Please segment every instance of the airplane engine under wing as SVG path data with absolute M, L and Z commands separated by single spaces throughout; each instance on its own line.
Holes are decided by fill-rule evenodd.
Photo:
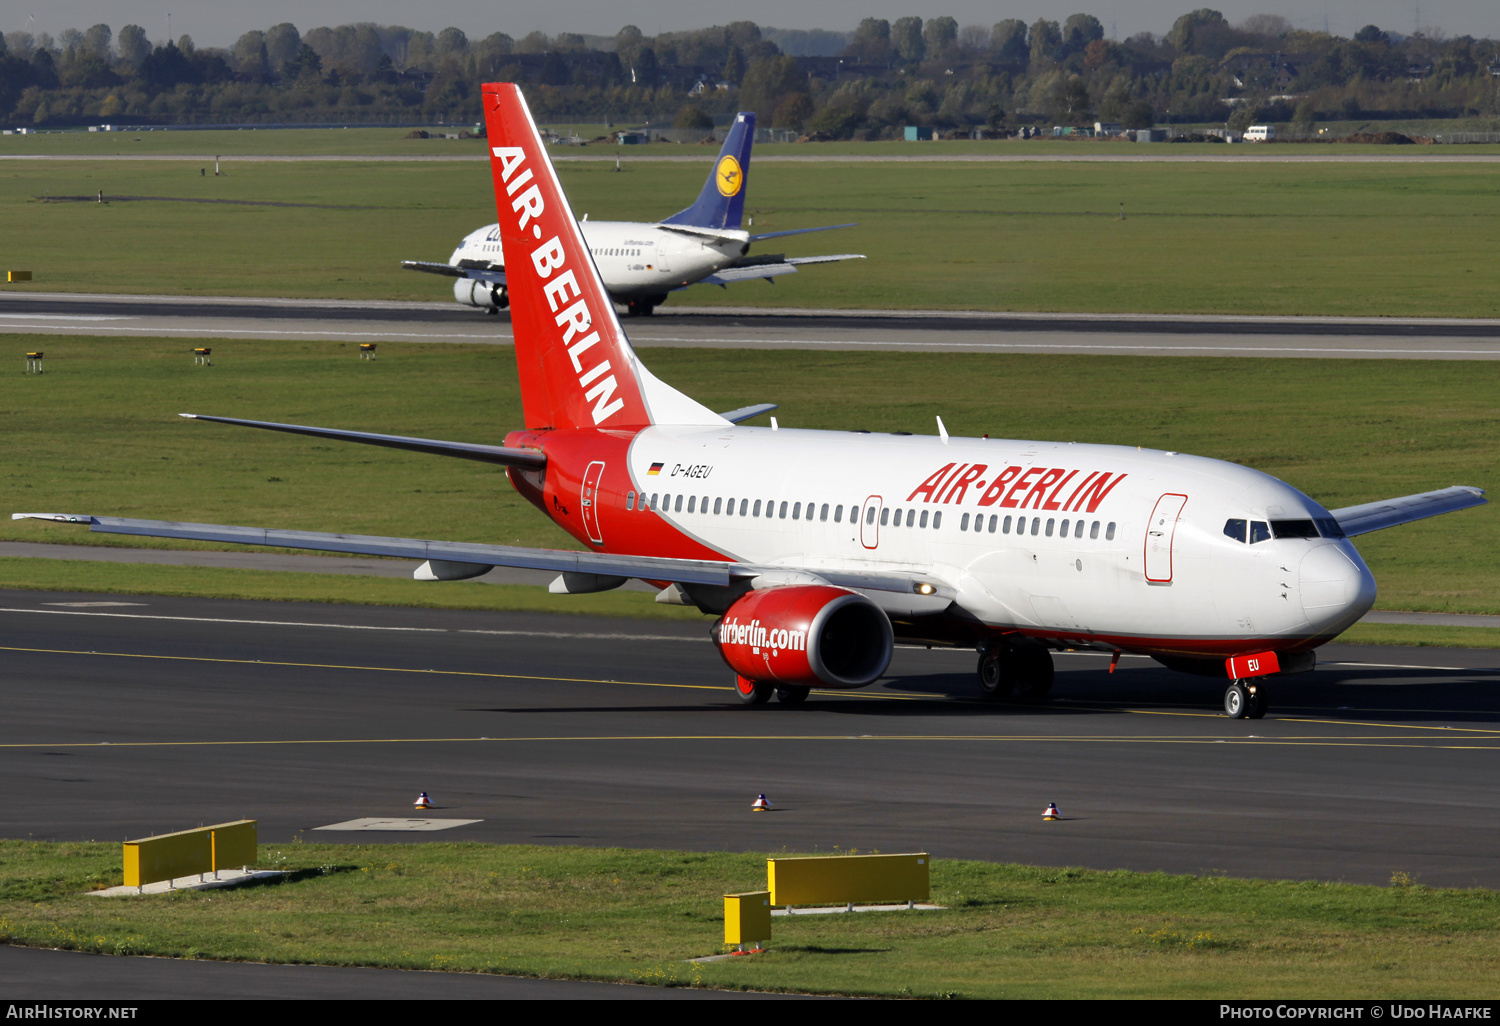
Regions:
M 870 599 L 846 589 L 824 585 L 798 585 L 751 591 L 735 602 L 713 628 L 712 639 L 725 661 L 739 676 L 758 681 L 773 681 L 784 685 L 835 688 L 859 688 L 879 678 L 889 664 L 893 649 L 893 631 L 887 615 Z
M 455 299 L 461 304 L 483 309 L 506 309 L 509 305 L 506 284 L 464 277 L 455 279 L 453 287 Z

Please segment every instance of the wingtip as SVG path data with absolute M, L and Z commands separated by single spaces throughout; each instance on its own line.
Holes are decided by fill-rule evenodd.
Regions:
M 183 418 L 190 419 L 198 419 L 198 415 L 193 414 L 189 413 L 179 413 L 178 416 Z

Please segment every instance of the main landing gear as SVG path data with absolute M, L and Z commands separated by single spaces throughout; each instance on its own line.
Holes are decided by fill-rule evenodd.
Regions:
M 1268 709 L 1268 700 L 1262 687 L 1256 683 L 1237 680 L 1230 684 L 1225 693 L 1223 703 L 1226 715 L 1232 719 L 1261 719 Z
M 1022 702 L 1040 701 L 1049 694 L 1053 681 L 1053 664 L 1050 652 L 1043 646 L 1032 643 L 1015 644 L 1000 640 L 981 648 L 977 671 L 981 691 L 986 699 L 997 700 L 1009 697 Z
M 810 687 L 792 686 L 778 686 L 771 682 L 757 681 L 737 675 L 735 690 L 738 698 L 742 704 L 753 706 L 767 704 L 774 695 L 780 704 L 790 706 L 799 705 L 807 699 L 810 693 Z

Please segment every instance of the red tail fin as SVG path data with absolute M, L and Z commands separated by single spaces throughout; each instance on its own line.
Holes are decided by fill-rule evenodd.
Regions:
M 518 86 L 506 83 L 482 86 L 500 230 L 527 428 L 633 428 L 652 422 L 636 373 L 636 360 L 593 265 L 591 257 Z
M 515 343 L 527 428 L 631 429 L 653 424 L 727 424 L 722 418 L 654 377 L 638 360 L 618 320 L 519 88 L 511 83 L 485 83 L 483 97 Z

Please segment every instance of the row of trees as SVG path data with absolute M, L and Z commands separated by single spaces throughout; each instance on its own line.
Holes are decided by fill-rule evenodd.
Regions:
M 475 40 L 453 27 L 437 33 L 365 23 L 300 31 L 289 22 L 245 33 L 228 49 L 198 48 L 189 36 L 154 44 L 140 26 L 73 28 L 56 37 L 11 31 L 0 38 L 0 119 L 25 126 L 108 120 L 202 123 L 460 121 L 478 118 L 477 83 L 493 79 L 524 81 L 534 110 L 545 119 L 641 121 L 699 126 L 742 109 L 758 111 L 764 123 L 836 137 L 891 135 L 905 124 L 1002 129 L 1025 123 L 1080 123 L 1097 118 L 1141 128 L 1157 121 L 1291 120 L 1303 128 L 1324 117 L 1500 115 L 1500 48 L 1492 41 L 1428 32 L 1402 36 L 1369 25 L 1350 38 L 1296 29 L 1281 16 L 1259 15 L 1232 26 L 1219 11 L 1204 8 L 1181 15 L 1163 36 L 1145 32 L 1116 42 L 1095 15 L 961 26 L 951 17 L 864 18 L 850 33 L 776 31 L 748 21 L 651 37 L 628 25 L 612 37 L 534 32 L 518 40 L 500 31 Z

